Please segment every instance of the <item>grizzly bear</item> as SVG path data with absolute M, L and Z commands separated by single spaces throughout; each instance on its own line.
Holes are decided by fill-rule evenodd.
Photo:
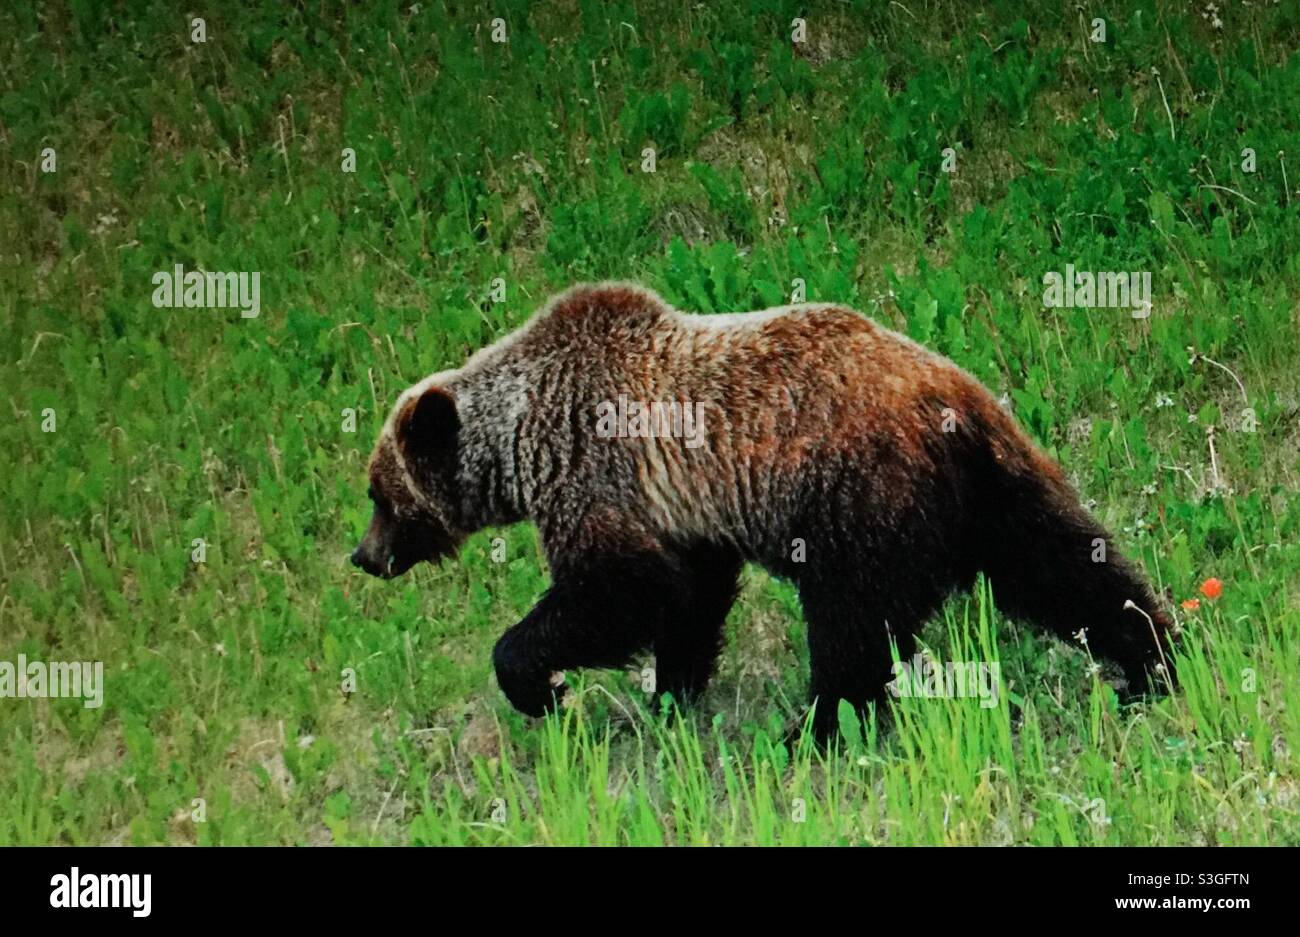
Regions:
M 386 423 L 368 466 L 374 517 L 351 561 L 376 577 L 396 577 L 416 563 L 451 557 L 468 534 L 489 526 L 535 521 L 553 582 L 532 610 L 497 641 L 493 659 L 499 686 L 518 711 L 539 717 L 557 704 L 565 690 L 553 675 L 575 667 L 621 667 L 640 651 L 654 652 L 657 688 L 686 703 L 698 694 L 712 675 L 742 563 L 754 563 L 796 584 L 807 626 L 815 733 L 824 740 L 836 730 L 839 699 L 859 709 L 884 698 L 895 660 L 910 657 L 917 631 L 954 590 L 969 588 L 982 571 L 1000 610 L 1066 639 L 1083 629 L 1092 652 L 1119 665 L 1134 695 L 1171 681 L 1171 622 L 1144 581 L 1080 504 L 1057 465 L 1033 444 L 984 387 L 955 364 L 842 305 L 808 304 L 748 313 L 697 315 L 678 312 L 649 290 L 626 284 L 579 285 L 553 299 L 521 328 L 470 357 L 462 367 L 432 375 L 402 393 Z

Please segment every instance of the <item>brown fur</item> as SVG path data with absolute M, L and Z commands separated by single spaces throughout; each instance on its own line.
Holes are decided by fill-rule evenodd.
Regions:
M 814 304 L 743 315 L 694 316 L 677 313 L 651 292 L 624 283 L 577 287 L 559 296 L 519 331 L 476 354 L 460 369 L 432 376 L 404 393 L 381 437 L 370 465 L 371 484 L 428 542 L 402 556 L 446 556 L 468 531 L 529 518 L 537 522 L 564 607 L 540 605 L 498 647 L 498 673 L 515 703 L 532 712 L 545 708 L 539 671 L 623 658 L 641 646 L 678 648 L 693 643 L 665 618 L 686 616 L 703 636 L 682 658 L 716 653 L 717 635 L 740 560 L 755 562 L 798 582 L 810 623 L 815 695 L 840 696 L 858 705 L 878 696 L 892 636 L 902 647 L 949 590 L 967 585 L 979 569 L 989 574 L 1000 604 L 1059 633 L 1096 616 L 1099 634 L 1093 649 L 1116 658 L 1136 686 L 1163 656 L 1169 622 L 1135 572 L 1114 553 L 1106 571 L 1088 568 L 1095 541 L 1110 539 L 1081 509 L 1058 467 L 1035 447 L 979 383 L 951 362 L 842 306 Z M 702 406 L 703 428 L 698 437 L 604 437 L 598 431 L 598 408 L 620 399 Z M 607 634 L 572 606 L 584 600 L 568 581 L 601 591 L 593 569 L 634 578 L 653 571 L 639 602 L 658 603 L 663 614 L 635 608 Z M 731 581 L 715 590 L 683 567 L 685 557 Z M 380 568 L 384 523 L 377 524 L 371 548 L 357 552 Z M 712 610 L 702 623 L 683 610 L 704 603 Z M 1128 598 L 1153 622 L 1118 608 Z M 673 668 L 698 676 L 699 659 Z M 654 581 L 676 596 L 656 599 Z M 1076 592 L 1057 601 L 1055 588 Z

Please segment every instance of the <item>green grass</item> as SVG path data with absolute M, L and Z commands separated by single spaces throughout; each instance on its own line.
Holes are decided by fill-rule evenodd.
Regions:
M 767 0 L 401 6 L 264 4 L 210 9 L 205 44 L 191 44 L 189 16 L 167 4 L 79 2 L 0 9 L 0 393 L 0 659 L 103 660 L 106 704 L 0 699 L 0 843 L 1030 843 L 1039 844 L 1300 843 L 1300 505 L 1297 501 L 1300 255 L 1300 9 L 1289 3 L 1220 4 L 1220 28 L 1193 3 L 1098 4 L 1108 42 L 1092 44 L 1080 11 L 1054 3 L 786 3 Z M 538 724 L 511 712 L 490 675 L 490 646 L 546 588 L 533 529 L 479 533 L 456 561 L 385 584 L 345 564 L 368 516 L 364 460 L 392 401 L 404 386 L 510 331 L 558 288 L 597 278 L 637 279 L 690 311 L 737 311 L 788 302 L 797 277 L 811 299 L 845 302 L 954 358 L 1009 402 L 1168 599 L 1186 630 L 1177 695 L 1122 709 L 1083 651 L 1031 633 L 997 615 L 984 592 L 955 598 L 924 635 L 940 659 L 999 661 L 1005 689 L 997 704 L 902 698 L 828 755 L 773 744 L 806 695 L 806 652 L 796 592 L 756 570 L 747 573 L 718 677 L 701 706 L 681 717 L 652 710 L 636 672 L 581 674 L 576 705 Z M 1044 309 L 1041 276 L 1066 267 L 1152 272 L 1154 309 L 1145 321 L 1116 310 Z M 262 272 L 262 313 L 152 307 L 150 277 L 174 266 Z M 1190 613 L 1178 607 L 1211 575 L 1225 592 Z M 790 21 L 806 17 L 809 40 L 792 51 Z M 490 41 L 495 16 L 506 19 L 509 43 Z M 43 148 L 56 150 L 57 172 L 39 171 Z M 356 150 L 356 173 L 341 172 L 343 147 Z M 644 147 L 656 148 L 656 172 L 641 172 Z M 357 432 L 342 431 L 344 408 L 357 409 Z M 940 171 L 946 146 L 956 151 L 957 172 Z M 206 541 L 206 563 L 191 562 L 194 538 Z

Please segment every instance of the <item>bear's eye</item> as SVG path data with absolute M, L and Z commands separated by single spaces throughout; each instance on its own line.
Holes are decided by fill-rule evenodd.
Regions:
M 372 502 L 376 511 L 385 516 L 391 517 L 394 513 L 391 503 L 379 493 L 372 484 L 368 489 L 367 494 L 369 498 Z

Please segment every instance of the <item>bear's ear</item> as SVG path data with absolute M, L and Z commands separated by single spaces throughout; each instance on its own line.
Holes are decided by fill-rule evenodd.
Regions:
M 396 443 L 404 458 L 413 461 L 441 464 L 447 461 L 454 463 L 460 422 L 455 400 L 445 388 L 431 387 L 404 404 L 395 421 L 394 431 Z

